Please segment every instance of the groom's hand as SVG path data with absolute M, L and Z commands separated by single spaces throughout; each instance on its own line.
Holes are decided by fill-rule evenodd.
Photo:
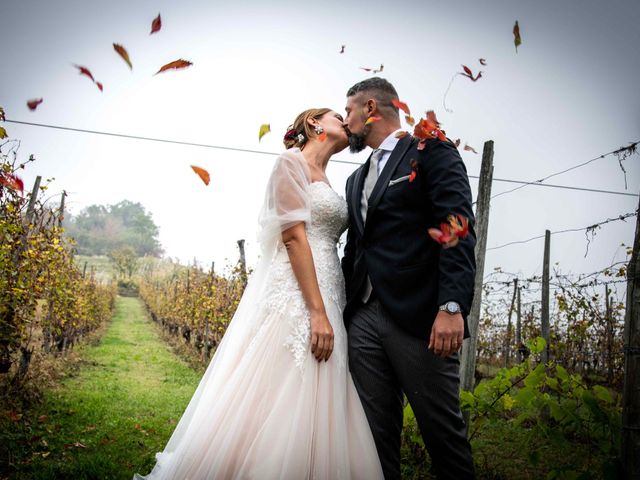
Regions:
M 464 321 L 461 313 L 453 314 L 441 311 L 437 315 L 432 328 L 428 348 L 434 352 L 434 354 L 444 358 L 457 351 L 461 348 L 464 336 Z

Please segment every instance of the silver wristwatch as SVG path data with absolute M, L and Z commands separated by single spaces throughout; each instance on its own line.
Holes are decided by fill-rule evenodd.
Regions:
M 462 313 L 460 306 L 457 302 L 453 301 L 449 301 L 444 304 L 440 306 L 439 305 L 439 310 L 442 311 L 452 314 Z

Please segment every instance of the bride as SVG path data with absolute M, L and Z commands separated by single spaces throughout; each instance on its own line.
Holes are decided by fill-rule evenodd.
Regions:
M 346 201 L 329 186 L 325 171 L 329 158 L 349 145 L 342 118 L 334 111 L 324 108 L 306 110 L 299 115 L 285 136 L 286 151 L 278 157 L 269 180 L 259 221 L 262 255 L 227 331 L 163 452 L 156 453 L 156 464 L 148 476 L 134 475 L 134 479 L 292 479 L 378 479 L 383 477 L 372 434 L 348 369 L 346 331 L 341 317 L 345 303 L 344 282 L 335 245 L 348 222 Z

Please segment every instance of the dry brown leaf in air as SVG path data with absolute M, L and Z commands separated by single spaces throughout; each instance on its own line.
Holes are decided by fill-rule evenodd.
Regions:
M 113 48 L 127 64 L 132 71 L 132 63 L 131 63 L 129 55 L 126 49 L 121 45 L 114 43 L 113 44 Z
M 164 72 L 171 69 L 182 69 L 190 66 L 193 65 L 192 62 L 186 60 L 180 59 L 178 59 L 162 66 L 159 70 L 155 75 L 160 74 L 158 73 Z
M 474 148 L 465 143 L 464 150 L 466 151 L 470 151 L 476 154 L 478 153 Z

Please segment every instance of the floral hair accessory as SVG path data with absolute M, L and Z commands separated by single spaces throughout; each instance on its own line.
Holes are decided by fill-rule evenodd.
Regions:
M 290 129 L 285 133 L 284 138 L 286 140 L 292 140 L 295 138 L 296 130 L 294 129 Z
M 284 140 L 294 140 L 301 144 L 305 143 L 306 139 L 304 135 L 300 133 L 296 135 L 296 130 L 292 128 L 286 132 L 284 136 Z

